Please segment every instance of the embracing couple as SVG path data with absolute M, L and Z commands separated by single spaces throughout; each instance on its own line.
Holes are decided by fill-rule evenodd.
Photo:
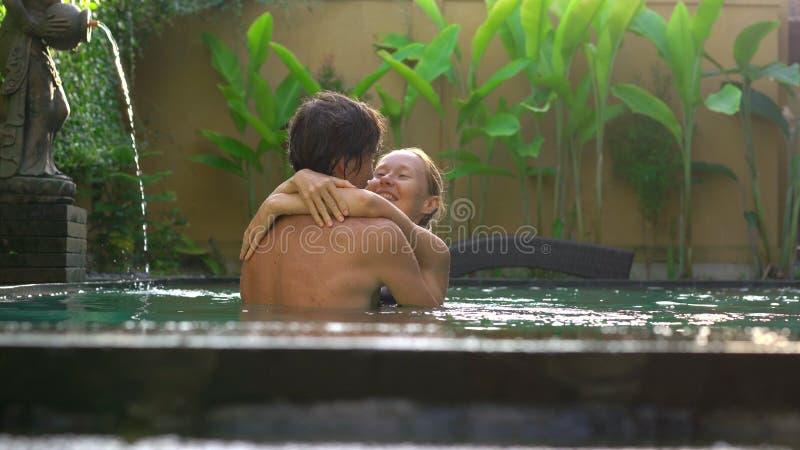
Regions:
M 241 296 L 244 304 L 323 308 L 366 308 L 378 305 L 380 288 L 385 285 L 400 305 L 438 306 L 443 303 L 449 280 L 450 255 L 446 244 L 426 228 L 444 212 L 444 188 L 441 173 L 427 154 L 415 148 L 392 151 L 382 156 L 373 171 L 373 161 L 378 154 L 384 130 L 382 115 L 366 104 L 332 92 L 322 92 L 304 102 L 297 110 L 289 125 L 288 151 L 295 174 L 276 188 L 262 204 L 244 234 L 242 252 Z

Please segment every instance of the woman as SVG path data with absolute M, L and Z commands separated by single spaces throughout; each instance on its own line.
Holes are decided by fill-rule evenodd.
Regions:
M 245 236 L 240 257 L 246 262 L 257 250 L 257 245 L 263 235 L 280 215 L 311 214 L 319 226 L 333 226 L 332 216 L 341 221 L 348 215 L 355 217 L 385 217 L 395 222 L 411 244 L 422 274 L 429 286 L 433 286 L 441 303 L 448 288 L 450 257 L 446 244 L 430 231 L 429 227 L 444 214 L 444 186 L 440 172 L 429 156 L 420 149 L 410 148 L 392 151 L 380 159 L 374 171 L 374 177 L 368 182 L 366 190 L 357 189 L 346 181 L 308 171 L 301 171 L 281 185 L 265 201 L 245 232 Z

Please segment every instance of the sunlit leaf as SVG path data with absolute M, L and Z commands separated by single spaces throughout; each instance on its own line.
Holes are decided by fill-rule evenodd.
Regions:
M 740 69 L 745 69 L 749 66 L 763 39 L 780 25 L 778 21 L 764 21 L 750 25 L 737 35 L 734 44 L 734 57 Z
M 270 45 L 292 74 L 298 79 L 305 90 L 310 96 L 322 90 L 319 84 L 312 76 L 307 67 L 303 66 L 292 52 L 285 47 L 275 42 L 271 42 Z
M 707 108 L 713 111 L 729 115 L 735 114 L 739 110 L 742 94 L 741 90 L 737 87 L 731 84 L 727 84 L 719 91 L 712 94 L 704 100 Z
M 258 72 L 261 67 L 268 57 L 269 48 L 269 44 L 272 38 L 273 20 L 270 13 L 266 12 L 254 21 L 247 32 L 247 43 L 250 56 L 250 71 Z
M 472 55 L 470 68 L 468 78 L 468 85 L 473 88 L 476 83 L 475 78 L 475 74 L 483 55 L 491 40 L 510 14 L 519 6 L 521 0 L 498 0 L 488 13 L 487 17 L 484 22 L 480 25 L 473 36 L 472 45 Z
M 196 155 L 189 158 L 190 160 L 205 164 L 213 168 L 229 172 L 241 177 L 245 176 L 241 167 L 229 159 L 213 155 Z
M 239 92 L 244 92 L 244 81 L 241 72 L 241 66 L 237 56 L 224 44 L 214 35 L 207 33 L 203 33 L 202 38 L 211 51 L 212 57 L 212 66 L 222 75 L 226 82 Z
M 491 137 L 498 137 L 511 136 L 519 132 L 520 126 L 519 120 L 515 115 L 508 113 L 501 113 L 493 115 L 483 129 L 486 134 Z
M 624 102 L 633 112 L 645 115 L 657 121 L 667 128 L 675 138 L 678 143 L 681 143 L 683 138 L 683 131 L 677 119 L 671 109 L 661 100 L 638 86 L 630 84 L 618 84 L 612 90 L 614 95 Z
M 419 92 L 436 110 L 441 115 L 445 115 L 438 96 L 435 92 L 432 86 L 410 68 L 404 64 L 394 59 L 388 52 L 381 50 L 376 53 L 385 61 L 400 75 L 405 79 L 407 83 Z

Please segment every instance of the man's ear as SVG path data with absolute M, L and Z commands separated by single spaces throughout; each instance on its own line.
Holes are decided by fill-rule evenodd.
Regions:
M 332 175 L 337 178 L 346 179 L 345 175 L 345 166 L 344 159 L 340 158 L 336 163 L 333 169 Z
M 432 213 L 437 210 L 440 206 L 440 200 L 438 196 L 429 196 L 424 202 L 421 212 L 426 215 Z

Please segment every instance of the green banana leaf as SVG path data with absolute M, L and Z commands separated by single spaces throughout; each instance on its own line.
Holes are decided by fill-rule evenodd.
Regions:
M 663 101 L 647 91 L 635 85 L 629 84 L 618 84 L 612 90 L 613 94 L 625 103 L 633 112 L 645 115 L 655 120 L 667 128 L 673 135 L 679 145 L 682 143 L 683 135 L 682 129 L 677 119 L 672 111 Z
M 779 21 L 763 21 L 751 25 L 747 27 L 741 32 L 737 36 L 734 43 L 734 58 L 741 72 L 748 69 L 754 56 L 765 37 L 779 26 Z
M 480 25 L 473 36 L 472 45 L 472 55 L 468 78 L 468 85 L 470 89 L 474 88 L 476 84 L 475 78 L 477 69 L 484 53 L 489 44 L 492 39 L 511 13 L 519 6 L 521 0 L 498 0 L 488 13 L 487 17 L 484 22 Z
M 252 92 L 255 102 L 255 108 L 259 118 L 268 126 L 276 129 L 277 109 L 276 100 L 271 88 L 266 80 L 257 73 L 251 71 L 249 76 Z
M 209 166 L 216 169 L 226 171 L 234 174 L 240 177 L 245 177 L 241 167 L 229 159 L 213 155 L 196 155 L 189 158 L 190 160 L 208 165 Z
M 783 63 L 779 62 L 775 62 L 764 67 L 759 74 L 759 78 L 764 77 L 776 82 L 789 86 L 800 86 L 800 67 L 797 63 L 787 66 Z
M 441 117 L 445 114 L 438 96 L 431 85 L 410 68 L 401 62 L 394 59 L 391 54 L 383 50 L 381 50 L 376 53 L 395 70 L 408 84 L 419 92 L 434 108 L 438 112 Z
M 704 102 L 707 108 L 713 111 L 729 115 L 737 113 L 741 103 L 742 93 L 740 89 L 732 84 L 725 84 L 721 90 L 710 95 L 706 98 Z
M 633 20 L 643 9 L 646 0 L 619 0 L 614 2 L 609 12 L 609 17 L 602 25 L 596 48 L 590 44 L 586 47 L 588 60 L 596 81 L 595 85 L 598 92 L 598 97 L 603 102 L 607 99 L 609 91 L 614 62 L 625 33 Z
M 218 85 L 218 88 L 226 100 L 228 104 L 234 103 L 238 104 L 242 104 L 245 102 L 244 93 L 229 85 Z M 247 123 L 244 118 L 240 116 L 235 110 L 229 110 L 230 116 L 236 127 L 239 132 L 244 132 L 247 125 Z
M 219 134 L 210 130 L 201 130 L 200 132 L 203 136 L 211 141 L 227 154 L 236 159 L 244 160 L 254 164 L 258 164 L 258 159 L 256 155 L 250 147 L 237 139 Z
M 548 167 L 528 166 L 527 171 L 528 176 L 537 176 L 541 175 L 542 176 L 555 177 L 556 172 L 555 169 Z
M 444 18 L 435 0 L 414 0 L 417 5 L 426 13 L 437 26 L 438 28 L 442 29 L 446 27 L 447 23 Z
M 692 30 L 692 19 L 685 4 L 679 2 L 674 8 L 672 16 L 667 24 L 666 37 L 670 56 L 667 62 L 673 74 L 673 80 L 680 96 L 685 105 L 693 104 L 698 95 L 696 91 L 699 84 L 697 80 L 697 68 L 696 61 L 702 51 L 702 47 L 696 47 L 695 40 Z
M 525 56 L 531 59 L 535 60 L 539 58 L 542 42 L 547 34 L 549 28 L 552 28 L 548 17 L 548 13 L 552 0 L 523 0 L 520 11 L 520 15 L 521 25 L 525 33 Z
M 444 175 L 446 179 L 455 179 L 471 175 L 500 175 L 512 177 L 513 175 L 510 171 L 503 169 L 491 166 L 481 162 L 467 162 L 455 167 Z
M 458 99 L 454 102 L 459 111 L 457 125 L 459 128 L 476 114 L 482 104 L 484 98 L 501 85 L 518 74 L 529 66 L 533 62 L 529 59 L 523 58 L 511 62 L 504 66 L 493 74 L 481 87 L 471 91 L 469 96 L 466 100 Z
M 275 42 L 271 42 L 270 45 L 289 70 L 300 82 L 302 86 L 309 95 L 313 95 L 322 89 L 306 67 L 302 65 L 293 53 L 285 47 Z
M 709 38 L 714 25 L 720 15 L 724 0 L 701 0 L 697 7 L 695 16 L 692 21 L 691 28 L 695 48 L 702 49 L 707 39 Z
M 446 158 L 469 163 L 480 163 L 481 161 L 479 157 L 470 151 L 457 149 L 452 149 L 439 152 L 437 156 L 442 158 Z
M 520 129 L 519 119 L 513 114 L 509 113 L 500 113 L 492 116 L 482 130 L 487 136 L 495 138 L 512 136 L 518 133 Z
M 605 0 L 571 0 L 558 26 L 553 43 L 552 68 L 554 73 L 566 76 L 568 72 L 577 49 L 585 42 L 595 15 L 599 12 Z
M 789 124 L 784 116 L 780 107 L 767 95 L 757 90 L 750 88 L 750 102 L 751 112 L 755 115 L 771 122 L 777 126 L 785 138 L 789 140 L 790 134 Z
M 275 124 L 279 127 L 283 127 L 289 120 L 294 113 L 298 105 L 302 89 L 299 81 L 292 74 L 288 74 L 275 91 L 276 111 L 276 117 Z
M 414 70 L 422 79 L 430 83 L 452 68 L 451 57 L 455 49 L 460 28 L 460 25 L 450 25 L 445 28 L 426 46 L 422 56 L 419 61 Z M 409 89 L 405 99 L 405 110 L 406 114 L 410 114 L 419 94 L 415 89 Z
M 666 61 L 670 60 L 670 55 L 667 43 L 666 33 L 667 23 L 662 16 L 649 8 L 645 8 L 633 21 L 630 28 L 632 32 L 646 38 L 654 44 L 662 58 Z
M 203 33 L 202 38 L 205 43 L 210 49 L 212 56 L 212 67 L 220 73 L 228 84 L 240 93 L 240 97 L 244 97 L 245 90 L 241 70 L 241 66 L 238 57 L 224 44 L 214 35 L 207 33 Z
M 525 56 L 525 33 L 522 27 L 521 22 L 520 9 L 515 9 L 498 30 L 497 33 L 510 59 L 516 59 Z
M 365 77 L 349 92 L 349 96 L 360 99 L 369 88 L 391 69 L 391 66 L 384 61 L 377 70 Z M 425 45 L 421 43 L 412 43 L 392 54 L 393 58 L 398 61 L 402 61 L 407 58 L 419 59 L 424 51 Z
M 269 44 L 272 38 L 273 22 L 271 14 L 267 12 L 256 19 L 247 31 L 247 45 L 249 53 L 249 70 L 257 73 L 267 59 L 269 50 Z
M 529 157 L 534 158 L 538 158 L 541 152 L 541 148 L 544 141 L 544 136 L 537 136 L 532 142 L 522 146 L 514 147 L 513 151 L 519 156 L 525 158 Z
M 691 166 L 692 174 L 701 174 L 705 173 L 722 175 L 738 183 L 738 178 L 733 170 L 722 164 L 696 161 L 692 161 Z
M 384 49 L 385 50 L 394 50 L 396 51 L 413 43 L 411 37 L 406 34 L 392 33 L 385 33 L 378 36 L 378 42 L 374 43 L 373 46 L 376 50 Z
M 229 103 L 228 106 L 247 121 L 248 124 L 253 127 L 269 146 L 275 148 L 280 147 L 283 141 L 282 136 L 259 118 L 251 114 L 243 104 Z

